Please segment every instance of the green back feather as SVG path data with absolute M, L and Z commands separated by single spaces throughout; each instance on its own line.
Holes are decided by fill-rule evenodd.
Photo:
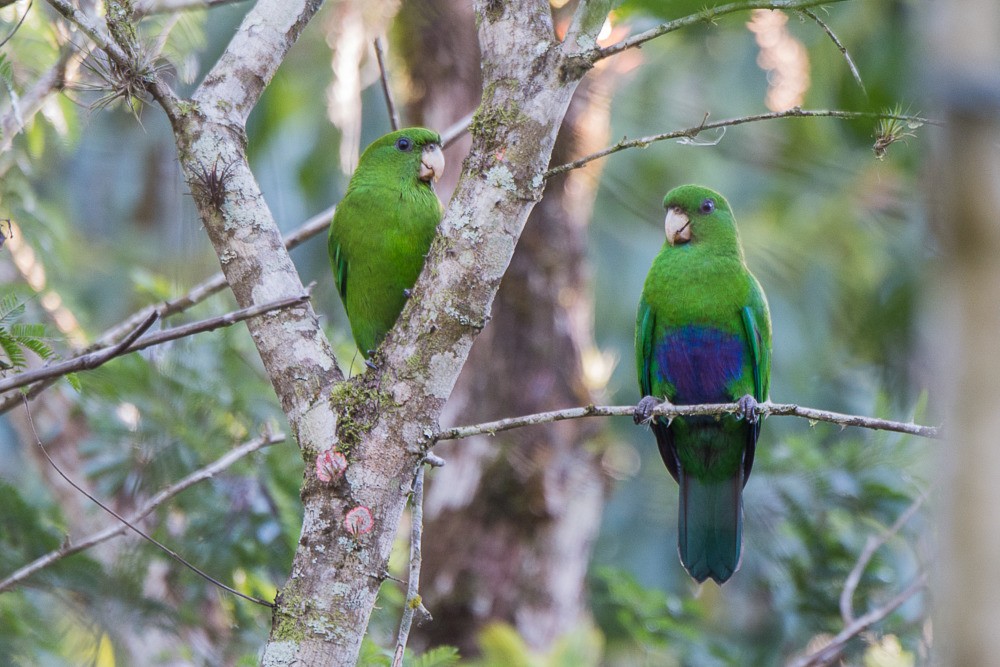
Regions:
M 441 144 L 439 134 L 423 128 L 409 128 L 385 135 L 371 144 L 363 153 L 343 199 L 338 205 L 330 228 L 328 249 L 335 281 L 345 307 L 355 341 L 364 357 L 374 350 L 394 324 L 406 301 L 405 290 L 412 288 L 420 272 L 442 214 L 442 207 L 431 185 L 419 179 L 422 150 L 428 144 Z M 409 139 L 409 150 L 403 150 L 398 143 L 401 138 Z

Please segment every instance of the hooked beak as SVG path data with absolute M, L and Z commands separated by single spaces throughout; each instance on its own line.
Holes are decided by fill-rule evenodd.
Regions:
M 445 161 L 441 147 L 435 143 L 431 143 L 426 145 L 423 149 L 421 157 L 421 165 L 419 173 L 419 179 L 425 182 L 437 181 L 443 173 Z
M 680 209 L 672 206 L 668 208 L 664 223 L 665 224 L 666 240 L 672 245 L 676 245 L 686 243 L 691 240 L 691 225 L 689 217 Z

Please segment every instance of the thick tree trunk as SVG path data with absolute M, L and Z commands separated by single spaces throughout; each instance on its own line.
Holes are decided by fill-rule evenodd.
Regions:
M 421 628 L 425 642 L 460 646 L 465 655 L 476 652 L 477 634 L 489 622 L 502 621 L 512 624 L 532 647 L 544 650 L 586 616 L 585 578 L 591 547 L 598 531 L 606 487 L 598 456 L 585 442 L 599 425 L 575 420 L 439 446 L 437 450 L 449 463 L 433 474 L 426 502 L 424 560 L 421 593 L 435 620 Z M 591 403 L 596 397 L 584 379 L 583 352 L 592 350 L 592 302 L 586 258 L 587 236 L 599 166 L 550 180 L 543 199 L 532 212 L 496 299 L 492 320 L 476 342 L 442 419 L 450 423 L 473 423 L 501 417 Z M 412 101 L 413 117 L 439 128 L 454 122 L 480 95 L 479 72 L 468 65 L 479 61 L 472 14 L 461 0 L 412 0 L 404 5 L 399 24 L 407 29 L 400 37 L 404 62 L 420 64 L 410 75 L 420 95 Z M 605 145 L 608 132 L 608 104 L 602 89 L 606 78 L 596 71 L 582 84 L 570 106 L 553 153 L 553 163 L 562 163 Z M 450 39 L 444 40 L 422 26 L 448 15 Z
M 950 445 L 942 450 L 946 473 L 941 488 L 944 494 L 941 516 L 941 550 L 936 591 L 942 603 L 937 610 L 935 633 L 944 665 L 996 665 L 1000 644 L 997 622 L 1000 617 L 1000 535 L 997 524 L 997 509 L 1000 505 L 1000 446 L 1000 414 L 995 403 L 1000 392 L 1000 211 L 1000 44 L 1000 6 L 993 0 L 952 0 L 938 3 L 932 15 L 932 80 L 945 124 L 935 170 L 934 219 L 947 248 L 943 281 L 944 314 L 934 319 L 944 328 L 939 342 L 942 374 L 950 380 L 953 407 L 947 421 Z

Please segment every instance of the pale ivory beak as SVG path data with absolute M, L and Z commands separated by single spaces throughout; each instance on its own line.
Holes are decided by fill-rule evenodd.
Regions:
M 675 207 L 668 208 L 664 223 L 665 224 L 666 240 L 672 245 L 676 245 L 686 243 L 691 240 L 691 227 L 689 217 L 679 209 Z
M 441 147 L 435 143 L 427 144 L 423 149 L 421 159 L 421 165 L 419 173 L 420 180 L 427 182 L 436 181 L 442 176 L 445 165 L 445 161 Z

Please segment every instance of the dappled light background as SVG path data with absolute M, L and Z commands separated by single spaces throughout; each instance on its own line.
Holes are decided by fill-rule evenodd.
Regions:
M 771 399 L 849 413 L 936 424 L 935 385 L 921 352 L 920 295 L 939 250 L 928 229 L 924 156 L 934 127 L 902 127 L 884 155 L 874 154 L 877 121 L 797 118 L 748 124 L 621 152 L 604 159 L 586 241 L 588 289 L 569 295 L 593 315 L 593 347 L 581 352 L 582 373 L 591 396 L 615 405 L 638 401 L 632 346 L 635 310 L 644 277 L 663 240 L 662 195 L 682 183 L 699 183 L 725 193 L 736 215 L 748 263 L 768 294 L 775 331 Z M 844 627 L 838 598 L 870 535 L 880 535 L 929 490 L 929 441 L 776 417 L 766 420 L 745 497 L 745 544 L 742 568 L 724 588 L 693 585 L 676 554 L 677 488 L 660 461 L 651 433 L 625 419 L 605 420 L 580 445 L 599 458 L 606 501 L 586 581 L 586 619 L 569 639 L 538 649 L 493 627 L 481 637 L 481 664 L 500 664 L 534 650 L 539 664 L 778 664 L 826 641 Z M 17 243 L 0 248 L 0 290 L 19 295 L 28 305 L 23 321 L 47 323 L 57 353 L 71 356 L 77 327 L 87 342 L 146 304 L 180 295 L 219 269 L 178 169 L 169 125 L 156 108 L 87 108 L 102 97 L 85 65 L 79 79 L 0 154 L 0 215 L 17 223 Z M 856 62 L 864 87 L 823 27 L 808 16 L 770 12 L 737 13 L 667 35 L 614 58 L 614 91 L 599 94 L 612 142 L 755 113 L 792 108 L 922 112 L 909 36 L 913 2 L 846 2 L 818 12 Z M 39 435 L 69 474 L 120 510 L 129 510 L 160 489 L 268 428 L 287 428 L 251 340 L 241 325 L 132 355 L 80 376 L 79 392 L 63 381 L 31 403 Z M 253 664 L 270 628 L 270 610 L 222 594 L 139 540 L 128 536 L 67 560 L 0 596 L 0 654 L 27 664 L 60 664 L 83 656 L 100 664 L 241 664 Z M 391 11 L 364 13 L 347 1 L 328 3 L 291 52 L 249 120 L 247 142 L 251 164 L 277 221 L 286 233 L 341 198 L 360 149 L 391 128 L 369 42 L 390 27 Z M 268 597 L 286 577 L 301 524 L 299 452 L 288 442 L 265 449 L 160 508 L 142 525 L 181 554 L 243 592 Z M 58 480 L 36 450 L 22 407 L 0 416 L 0 578 L 61 543 L 112 522 Z M 931 525 L 923 506 L 863 569 L 852 602 L 856 616 L 883 603 L 929 566 Z M 235 4 L 148 24 L 149 40 L 169 25 L 168 70 L 185 92 L 221 51 L 246 8 Z M 846 652 L 850 662 L 902 667 L 927 662 L 930 636 L 927 597 L 919 593 Z M 329 270 L 324 233 L 291 253 L 344 367 L 362 372 Z M 39 2 L 3 52 L 19 90 L 53 60 L 52 11 Z M 611 40 L 702 9 L 705 0 L 632 0 L 611 14 Z M 398 621 L 402 589 L 385 584 L 365 655 L 377 665 Z M 389 53 L 400 101 L 422 94 L 420 81 L 394 60 L 404 49 L 390 39 Z M 169 325 L 234 309 L 231 296 L 219 294 Z M 10 31 L 27 6 L 23 1 L 0 10 L 1 33 Z M 36 292 L 50 290 L 78 324 L 65 324 Z M 32 282 L 30 265 L 13 262 L 30 251 L 46 282 Z M 449 40 L 447 16 L 433 21 L 438 40 Z M 445 182 L 456 182 L 461 157 L 449 161 Z M 403 578 L 404 541 L 392 569 Z M 11 108 L 11 96 L 0 91 L 0 111 Z

